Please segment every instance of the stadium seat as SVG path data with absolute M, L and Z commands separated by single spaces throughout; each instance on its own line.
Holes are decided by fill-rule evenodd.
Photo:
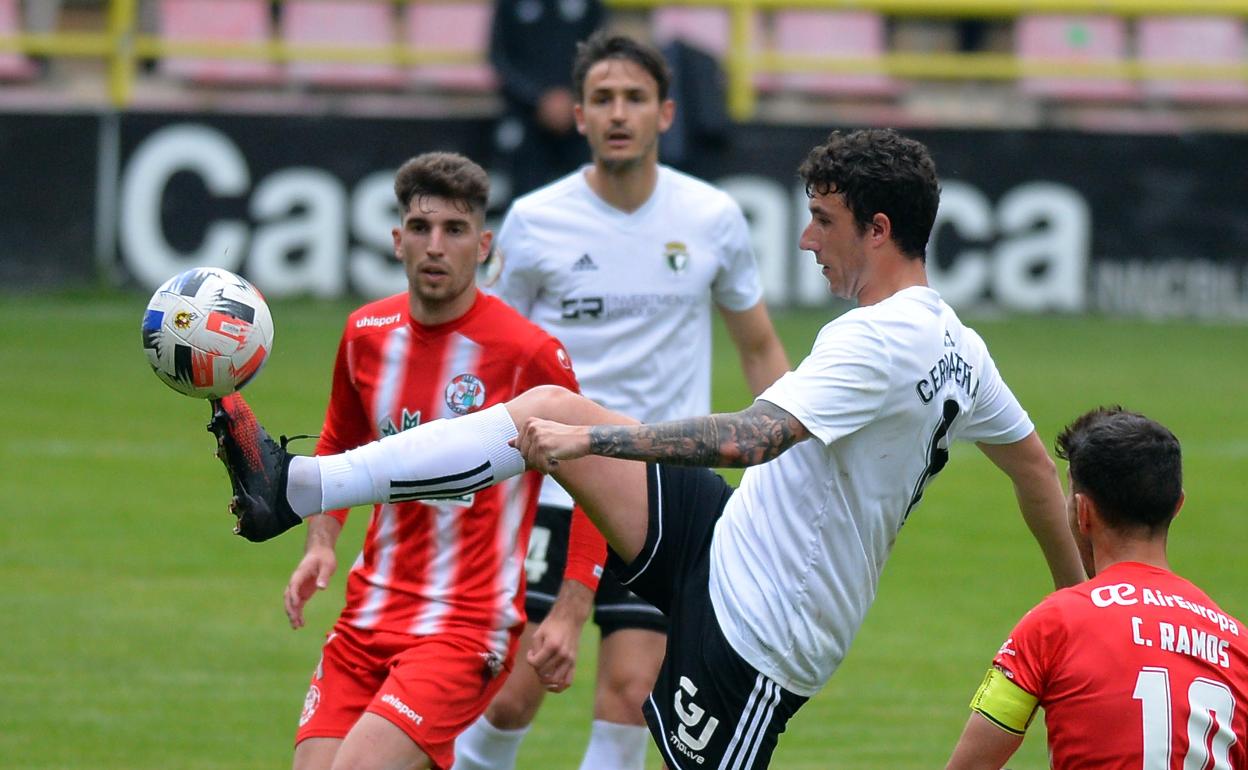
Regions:
M 868 11 L 783 10 L 776 13 L 773 19 L 771 46 L 774 53 L 867 59 L 880 57 L 887 50 L 887 35 L 884 17 L 880 14 Z M 824 95 L 879 96 L 894 96 L 902 89 L 898 82 L 884 74 L 850 74 L 812 72 L 780 74 L 771 79 L 768 86 Z
M 1127 45 L 1127 24 L 1123 18 L 1112 16 L 1025 15 L 1018 18 L 1015 30 L 1017 56 L 1025 61 L 1055 63 L 1064 62 L 1112 62 L 1125 60 Z M 1119 101 L 1134 99 L 1140 94 L 1136 84 L 1125 78 L 1037 77 L 1024 77 L 1021 83 L 1022 91 L 1032 95 L 1062 99 Z
M 159 35 L 170 42 L 227 42 L 257 44 L 269 42 L 272 34 L 272 22 L 268 0 L 161 0 L 159 7 Z M 160 62 L 160 70 L 167 75 L 202 83 L 227 84 L 271 84 L 281 80 L 282 74 L 277 64 L 268 61 L 170 56 Z
M 495 74 L 488 61 L 488 48 L 493 9 L 489 3 L 468 1 L 452 2 L 415 2 L 408 5 L 404 25 L 404 41 L 412 48 L 470 54 L 480 60 L 474 63 L 446 65 L 428 65 L 411 68 L 410 77 L 413 83 L 454 90 L 485 92 L 496 88 Z
M 1137 23 L 1137 56 L 1144 63 L 1168 63 L 1181 62 L 1209 64 L 1244 65 L 1245 33 L 1241 19 L 1226 17 L 1142 17 Z M 1248 100 L 1248 84 L 1241 80 L 1196 80 L 1150 79 L 1143 82 L 1147 95 L 1183 102 L 1240 102 Z
M 661 47 L 677 39 L 713 55 L 722 61 L 729 49 L 731 37 L 729 12 L 723 8 L 676 6 L 661 6 L 654 9 L 650 16 L 651 36 L 655 45 Z
M 382 52 L 396 44 L 398 27 L 394 14 L 395 4 L 389 0 L 286 0 L 281 18 L 282 39 L 292 45 L 334 46 L 348 48 L 375 48 Z M 288 72 L 292 80 L 330 87 L 346 87 L 397 88 L 403 84 L 403 76 L 398 65 L 386 63 L 359 63 L 302 59 L 289 63 Z
M 0 80 L 25 80 L 33 78 L 37 73 L 37 68 L 25 55 L 15 52 L 0 53 Z M 21 32 L 18 4 L 20 0 L 0 0 L 0 37 L 6 37 L 15 35 Z

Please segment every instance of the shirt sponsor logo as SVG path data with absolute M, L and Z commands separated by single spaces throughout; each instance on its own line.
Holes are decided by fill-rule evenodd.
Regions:
M 402 317 L 401 313 L 396 313 L 385 317 L 372 316 L 368 316 L 361 318 L 356 321 L 355 326 L 358 329 L 370 327 L 384 327 L 398 322 Z
M 392 707 L 398 713 L 418 725 L 423 724 L 423 717 L 416 712 L 393 694 L 386 694 L 381 699 L 382 702 Z
M 446 388 L 445 393 L 445 400 L 448 407 L 457 414 L 461 415 L 466 414 L 479 408 L 484 404 L 486 397 L 486 389 L 481 379 L 471 373 L 462 373 L 453 378 Z
M 1091 592 L 1090 597 L 1094 605 L 1101 608 L 1109 607 L 1113 605 L 1130 606 L 1138 603 L 1138 599 L 1133 597 L 1137 589 L 1131 584 L 1122 583 L 1098 587 Z

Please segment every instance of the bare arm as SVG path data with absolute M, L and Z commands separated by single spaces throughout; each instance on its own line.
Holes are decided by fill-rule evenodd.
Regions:
M 525 421 L 515 442 L 530 467 L 549 472 L 562 460 L 569 460 L 591 454 L 624 459 L 699 467 L 744 467 L 764 463 L 779 455 L 792 445 L 809 437 L 810 433 L 792 414 L 769 402 L 757 401 L 745 410 L 730 414 L 720 414 L 654 424 L 571 426 L 532 417 Z
M 1035 431 L 1016 443 L 999 445 L 979 443 L 979 447 L 990 460 L 1011 478 L 1022 517 L 1040 546 L 1048 564 L 1056 586 L 1060 588 L 1082 582 L 1087 577 L 1069 527 L 1065 500 L 1057 474 L 1056 467 Z
M 1016 752 L 1023 740 L 1023 736 L 1010 733 L 994 725 L 978 713 L 972 713 L 947 765 L 946 770 L 1000 770 L 1008 759 Z
M 527 657 L 545 687 L 552 692 L 561 692 L 567 689 L 572 682 L 582 628 L 593 607 L 594 591 L 579 581 L 564 579 L 558 595 L 546 618 L 541 622 L 533 636 L 532 645 Z
M 307 536 L 304 556 L 292 574 L 284 593 L 284 606 L 292 628 L 302 627 L 304 623 L 303 608 L 316 591 L 325 589 L 336 569 L 335 545 L 343 526 L 335 517 L 326 514 L 307 517 Z
M 761 464 L 775 458 L 795 443 L 808 438 L 810 434 L 794 416 L 770 402 L 757 401 L 746 409 L 732 414 L 720 414 L 654 424 L 593 426 L 589 432 L 589 454 L 667 464 L 701 467 L 744 467 Z
M 721 307 L 720 312 L 729 335 L 737 349 L 743 373 L 752 393 L 757 396 L 790 368 L 787 355 L 776 333 L 764 303 L 760 302 L 745 311 L 732 311 Z

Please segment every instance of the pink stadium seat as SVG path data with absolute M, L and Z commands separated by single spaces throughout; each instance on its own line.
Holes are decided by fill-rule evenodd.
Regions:
M 284 3 L 281 24 L 283 40 L 288 44 L 357 48 L 374 47 L 382 51 L 396 44 L 398 27 L 394 14 L 395 4 L 389 0 L 288 0 Z M 327 86 L 344 87 L 359 86 L 393 88 L 403 85 L 403 77 L 399 66 L 385 63 L 371 64 L 310 60 L 291 61 L 288 70 L 291 79 Z
M 651 34 L 654 44 L 660 47 L 678 39 L 716 57 L 722 61 L 730 45 L 730 20 L 728 11 L 723 8 L 675 6 L 660 6 L 651 12 Z
M 26 80 L 34 77 L 37 72 L 35 65 L 23 54 L 15 52 L 0 53 L 0 80 Z M 19 0 L 0 0 L 0 37 L 6 37 L 18 34 L 21 30 L 18 5 Z
M 228 42 L 258 44 L 269 42 L 272 31 L 270 10 L 267 0 L 161 0 L 159 8 L 159 33 L 165 40 L 180 42 Z M 279 81 L 282 77 L 279 67 L 272 62 L 251 60 L 183 57 L 167 57 L 160 62 L 161 71 L 168 75 L 206 83 L 268 84 Z
M 866 11 L 787 10 L 777 12 L 773 19 L 772 49 L 778 54 L 811 55 L 864 59 L 880 57 L 886 51 L 887 45 L 885 22 L 882 14 Z M 781 73 L 770 83 L 779 88 L 826 95 L 893 96 L 900 92 L 900 84 L 885 74 L 811 73 Z
M 492 91 L 496 86 L 495 74 L 488 62 L 488 50 L 493 8 L 488 2 L 438 2 L 415 2 L 408 5 L 404 25 L 404 39 L 409 47 L 417 50 L 424 49 L 472 54 L 479 62 L 450 65 L 427 65 L 413 68 L 410 73 L 411 81 L 417 84 L 462 91 Z
M 1125 60 L 1127 46 L 1127 30 L 1124 18 L 1111 16 L 1025 15 L 1018 18 L 1016 26 L 1016 53 L 1023 60 L 1037 62 L 1111 62 Z M 1032 95 L 1068 99 L 1105 100 L 1124 100 L 1136 98 L 1139 92 L 1135 84 L 1124 78 L 1091 78 L 1027 77 L 1022 80 L 1022 90 Z
M 1187 62 L 1192 63 L 1238 65 L 1244 64 L 1245 42 L 1244 26 L 1240 19 L 1228 17 L 1146 17 L 1139 20 L 1137 28 L 1137 55 L 1141 61 L 1155 63 Z M 1241 80 L 1188 80 L 1154 79 L 1145 81 L 1144 88 L 1148 94 L 1177 101 L 1206 102 L 1240 102 L 1248 100 L 1248 84 Z

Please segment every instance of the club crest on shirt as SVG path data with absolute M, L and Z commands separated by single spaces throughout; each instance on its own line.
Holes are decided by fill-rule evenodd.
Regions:
M 687 269 L 689 258 L 687 247 L 682 241 L 670 241 L 665 244 L 664 249 L 664 257 L 669 268 L 676 274 L 681 274 Z
M 445 390 L 445 398 L 447 406 L 458 415 L 466 414 L 479 408 L 484 404 L 486 396 L 485 386 L 481 379 L 471 373 L 463 373 L 454 377 L 447 386 Z

